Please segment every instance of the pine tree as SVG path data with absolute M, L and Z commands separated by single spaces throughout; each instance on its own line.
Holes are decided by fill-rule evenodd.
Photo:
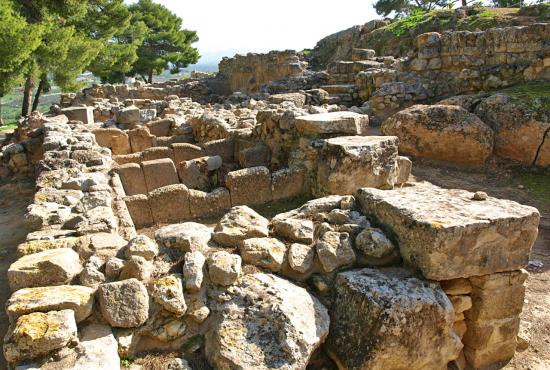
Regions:
M 182 28 L 182 19 L 160 4 L 156 4 L 151 0 L 139 0 L 136 4 L 132 4 L 129 8 L 132 13 L 135 22 L 142 21 L 148 28 L 143 44 L 137 50 L 138 58 L 133 67 L 133 75 L 138 75 L 152 84 L 153 75 L 161 73 L 168 69 L 173 73 L 177 73 L 180 69 L 197 62 L 199 58 L 198 50 L 191 45 L 198 40 L 196 32 Z

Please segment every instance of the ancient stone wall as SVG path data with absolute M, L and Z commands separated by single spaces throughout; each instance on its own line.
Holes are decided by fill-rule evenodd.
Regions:
M 237 55 L 232 58 L 224 58 L 219 65 L 219 71 L 217 78 L 223 86 L 218 87 L 227 95 L 236 91 L 247 93 L 258 92 L 262 86 L 269 82 L 289 77 L 301 76 L 305 70 L 305 64 L 301 62 L 295 51 L 288 50 L 286 51 L 272 51 L 266 54 L 262 54 L 250 53 L 246 55 Z

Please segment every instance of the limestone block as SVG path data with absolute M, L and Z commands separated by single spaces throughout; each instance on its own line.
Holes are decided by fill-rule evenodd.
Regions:
M 149 193 L 148 199 L 153 219 L 156 224 L 180 222 L 189 218 L 190 217 L 188 191 L 187 187 L 183 183 L 161 187 Z
M 204 149 L 198 146 L 192 144 L 186 143 L 176 143 L 171 145 L 174 154 L 174 162 L 177 166 L 180 162 L 185 161 L 201 157 L 204 157 L 206 153 Z
M 225 181 L 231 195 L 231 200 L 232 206 L 245 205 L 253 205 L 266 203 L 272 200 L 271 189 L 271 175 L 269 171 L 266 167 L 253 167 L 240 170 L 229 172 L 226 177 Z
M 113 161 L 120 165 L 126 164 L 129 163 L 137 163 L 137 164 L 141 163 L 142 159 L 141 158 L 141 152 L 136 153 L 120 155 L 113 155 L 112 160 L 113 158 Z
M 154 135 L 158 137 L 163 137 L 170 136 L 170 132 L 173 124 L 174 124 L 174 120 L 170 118 L 164 118 L 166 119 L 154 120 L 147 123 L 146 122 L 146 126 L 150 129 L 149 130 L 153 136 Z
M 472 292 L 472 286 L 468 279 L 464 278 L 455 279 L 442 281 L 441 280 L 440 284 L 442 288 L 447 295 L 466 295 Z
M 232 137 L 223 139 L 215 140 L 207 142 L 202 145 L 207 155 L 212 156 L 218 155 L 221 156 L 224 163 L 231 163 L 235 161 L 234 155 L 235 143 L 235 139 Z
M 137 152 L 141 152 L 146 149 L 152 147 L 156 145 L 156 139 L 154 135 L 151 135 L 148 129 L 144 127 L 137 127 L 137 128 L 130 130 L 128 134 L 132 151 L 132 152 L 136 153 Z
M 277 236 L 291 241 L 309 244 L 313 243 L 314 231 L 314 225 L 312 221 L 306 219 L 284 218 L 280 217 L 272 219 L 271 225 L 273 230 L 273 234 Z
M 78 254 L 71 249 L 65 248 L 58 248 L 27 255 L 20 258 L 11 265 L 8 270 L 8 277 L 10 288 L 14 291 L 22 288 L 33 287 L 68 284 L 82 269 Z
M 384 269 L 362 269 L 338 274 L 335 283 L 335 298 L 330 333 L 326 343 L 331 356 L 337 359 L 342 368 L 353 369 L 404 369 L 417 370 L 446 368 L 448 362 L 457 358 L 462 347 L 459 339 L 453 330 L 454 316 L 452 305 L 438 285 L 421 280 L 405 269 L 388 268 Z
M 200 217 L 217 215 L 230 209 L 231 207 L 231 199 L 229 191 L 225 188 L 217 188 L 210 192 L 202 192 L 204 191 L 189 189 L 189 199 L 190 217 L 195 218 Z
M 147 190 L 150 192 L 158 188 L 179 183 L 179 181 L 174 163 L 170 159 L 164 158 L 166 159 L 160 159 L 142 162 L 141 165 L 144 174 Z
M 89 106 L 83 107 L 78 107 L 70 107 L 62 109 L 61 112 L 63 114 L 71 121 L 80 121 L 86 124 L 94 124 L 94 108 Z
M 138 229 L 151 226 L 154 224 L 154 221 L 149 203 L 148 197 L 143 194 L 139 194 L 141 195 L 128 196 L 124 198 L 127 207 L 133 222 L 136 228 Z
M 305 105 L 306 101 L 306 95 L 302 93 L 283 93 L 281 94 L 276 94 L 269 96 L 269 101 L 272 103 L 276 104 L 280 104 L 284 102 L 292 102 L 296 107 L 301 108 Z
M 539 149 L 535 164 L 542 167 L 546 167 L 550 166 L 550 132 L 549 130 L 544 138 L 544 140 Z
M 242 258 L 245 263 L 250 264 L 276 272 L 280 270 L 285 259 L 286 248 L 285 244 L 275 238 L 250 238 L 242 242 L 239 247 L 239 251 Z
M 93 130 L 96 140 L 99 145 L 103 147 L 110 148 L 114 155 L 120 155 L 127 154 L 131 153 L 131 149 L 128 135 L 123 131 L 119 129 L 111 127 L 113 128 L 99 128 Z
M 240 166 L 244 168 L 250 167 L 265 166 L 269 166 L 270 162 L 270 150 L 268 146 L 260 144 L 240 150 L 238 153 L 238 161 Z
M 396 237 L 402 257 L 408 263 L 421 270 L 425 277 L 434 280 L 446 280 L 520 269 L 527 264 L 530 250 L 538 234 L 539 213 L 535 208 L 521 205 L 516 202 L 489 197 L 482 201 L 473 200 L 474 193 L 462 190 L 440 188 L 428 183 L 417 183 L 411 186 L 387 191 L 368 188 L 359 189 L 357 196 L 364 213 L 375 220 Z
M 398 138 L 391 136 L 346 136 L 327 139 L 320 153 L 318 165 L 317 177 L 318 187 L 317 192 L 321 195 L 339 194 L 343 195 L 347 194 L 354 195 L 358 189 L 364 187 L 391 188 L 397 180 L 398 172 L 397 152 Z
M 166 248 L 179 250 L 183 252 L 190 252 L 199 251 L 204 252 L 208 250 L 209 248 L 208 244 L 213 234 L 212 229 L 202 224 L 193 222 L 183 222 L 185 223 L 175 224 L 164 226 L 155 232 L 155 238 L 158 244 Z
M 172 274 L 157 279 L 152 282 L 150 292 L 151 290 L 151 296 L 155 302 L 161 306 L 166 310 L 174 314 L 175 316 L 180 317 L 184 315 L 187 310 L 187 306 L 184 298 L 183 289 L 182 276 L 178 274 Z
M 178 164 L 178 174 L 180 181 L 188 187 L 196 190 L 209 191 L 211 183 L 210 174 L 212 173 L 221 167 L 222 161 L 221 156 L 215 156 L 211 157 L 202 157 L 186 161 L 183 161 Z
M 165 147 L 152 147 L 145 149 L 142 153 L 142 161 L 148 161 L 167 158 L 173 160 L 173 151 L 171 148 Z
M 126 195 L 130 196 L 138 194 L 147 194 L 148 192 L 147 186 L 145 180 L 144 173 L 140 164 L 134 163 L 128 163 L 126 164 L 120 165 L 114 168 L 114 170 L 120 177 Z
M 397 156 L 397 174 L 395 182 L 397 184 L 403 184 L 407 182 L 412 170 L 412 162 L 409 158 L 402 156 Z
M 141 118 L 140 113 L 140 109 L 135 106 L 130 106 L 124 108 L 119 111 L 117 118 L 117 122 L 121 124 L 126 128 L 132 129 L 136 125 L 140 123 Z
M 224 246 L 231 247 L 235 247 L 241 242 L 246 239 L 257 237 L 267 237 L 269 234 L 269 221 L 265 218 L 247 206 L 235 206 L 228 213 L 223 216 L 215 228 L 213 237 L 214 241 Z
M 117 282 L 102 284 L 98 290 L 98 297 L 101 314 L 110 325 L 114 327 L 130 328 L 140 326 L 146 322 L 149 314 L 149 299 L 147 290 L 143 284 L 135 278 L 124 280 Z
M 287 199 L 301 196 L 307 193 L 307 172 L 305 168 L 300 166 L 295 166 L 274 172 L 272 173 L 272 197 L 274 201 L 276 200 Z
M 209 362 L 215 369 L 249 369 L 266 370 L 275 368 L 284 369 L 305 369 L 313 353 L 321 344 L 328 334 L 330 320 L 327 310 L 319 300 L 302 287 L 297 286 L 286 280 L 270 274 L 257 273 L 244 275 L 236 284 L 233 294 L 228 294 L 228 300 L 219 306 L 213 314 L 212 329 L 207 332 L 205 340 L 205 351 Z
M 42 355 L 45 355 L 54 350 L 62 348 L 72 343 L 77 341 L 77 327 L 74 316 L 74 312 L 69 309 L 58 311 L 51 311 L 47 313 L 36 312 L 19 317 L 14 325 L 10 327 L 9 331 L 4 340 L 4 354 L 7 361 L 13 362 L 35 358 Z
M 458 106 L 437 105 L 416 105 L 401 111 L 386 119 L 382 125 L 382 131 L 384 135 L 393 135 L 399 137 L 399 152 L 409 155 L 453 162 L 461 164 L 483 164 L 493 151 L 493 131 L 475 115 Z
M 295 123 L 296 128 L 299 133 L 306 136 L 317 136 L 325 134 L 358 135 L 366 133 L 368 128 L 369 119 L 367 115 L 362 115 L 357 113 L 346 111 L 341 112 L 337 112 L 314 114 L 305 116 L 297 117 Z
M 6 311 L 11 323 L 15 322 L 20 316 L 35 312 L 41 312 L 56 311 L 68 309 L 73 310 L 75 315 L 75 319 L 77 323 L 82 321 L 91 315 L 94 301 L 94 296 L 95 290 L 89 287 L 74 285 L 62 285 L 60 286 L 54 286 L 30 288 L 21 289 L 13 293 L 6 303 Z
M 222 286 L 228 286 L 234 283 L 240 275 L 241 271 L 241 257 L 238 255 L 229 253 L 225 251 L 219 251 L 214 253 L 209 257 L 207 265 L 210 279 L 214 284 Z

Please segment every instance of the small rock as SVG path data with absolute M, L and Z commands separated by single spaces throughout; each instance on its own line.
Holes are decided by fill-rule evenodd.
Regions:
M 286 250 L 285 244 L 274 238 L 251 238 L 242 242 L 239 248 L 241 256 L 244 262 L 276 272 L 280 270 L 284 261 Z
M 269 233 L 268 227 L 269 223 L 267 219 L 263 217 L 247 206 L 238 206 L 232 208 L 228 213 L 224 215 L 214 230 L 214 241 L 224 246 L 235 247 L 243 240 L 256 237 L 267 237 Z
M 294 270 L 301 273 L 305 273 L 312 267 L 314 259 L 315 253 L 315 248 L 314 246 L 297 243 L 293 243 L 290 247 L 288 257 L 290 267 Z
M 356 257 L 351 245 L 351 242 L 347 233 L 343 233 L 328 231 L 319 239 L 316 245 L 317 253 L 324 270 L 327 272 L 331 272 L 340 267 L 353 264 L 355 261 Z
M 90 287 L 96 287 L 100 284 L 105 282 L 105 275 L 100 271 L 99 271 L 97 267 L 92 264 L 88 263 L 81 272 L 79 276 L 80 283 L 85 286 Z
M 125 254 L 126 258 L 129 259 L 133 256 L 139 256 L 144 258 L 147 260 L 153 260 L 158 254 L 158 247 L 156 243 L 148 237 L 144 235 L 138 235 L 130 240 L 126 247 Z
M 148 281 L 151 275 L 153 268 L 152 263 L 144 258 L 139 256 L 134 256 L 125 262 L 120 274 L 120 279 L 123 280 L 133 278 L 135 278 L 141 281 Z
M 208 250 L 208 243 L 212 236 L 212 232 L 211 228 L 201 224 L 193 222 L 185 222 L 185 223 L 169 225 L 161 228 L 155 232 L 155 238 L 160 245 L 172 249 L 177 249 L 183 252 L 198 251 L 204 251 Z
M 379 259 L 386 257 L 392 254 L 396 249 L 395 245 L 391 242 L 381 230 L 377 228 L 366 228 L 356 237 L 355 246 L 365 257 Z
M 107 262 L 105 266 L 105 274 L 108 280 L 117 280 L 119 277 L 122 270 L 124 266 L 124 260 L 121 259 L 116 257 L 111 257 Z
M 202 253 L 198 251 L 193 252 L 189 252 L 185 254 L 185 261 L 183 267 L 183 272 L 185 279 L 185 287 L 187 291 L 194 292 L 199 291 L 201 287 L 204 278 L 203 273 L 203 269 L 206 259 Z
M 234 283 L 240 275 L 241 269 L 241 258 L 239 255 L 231 254 L 225 251 L 220 251 L 212 254 L 208 260 L 208 267 L 210 280 L 215 284 L 223 286 L 228 286 Z
M 180 276 L 174 274 L 156 279 L 152 284 L 151 291 L 151 296 L 155 302 L 161 306 L 166 310 L 174 314 L 178 317 L 183 316 L 187 310 L 187 306 L 185 302 L 181 276 Z
M 274 235 L 287 239 L 291 241 L 303 243 L 308 244 L 313 242 L 313 236 L 314 226 L 312 220 L 307 220 L 287 218 L 288 219 L 277 219 L 272 222 L 273 231 Z
M 473 198 L 471 199 L 478 201 L 482 201 L 487 200 L 488 196 L 487 193 L 486 193 L 482 191 L 477 191 L 476 193 L 475 191 Z
M 147 290 L 143 284 L 136 279 L 129 279 L 117 282 L 102 284 L 98 290 L 98 295 L 100 310 L 103 316 L 111 326 L 116 327 L 130 328 L 140 326 L 145 323 L 148 317 L 149 307 L 149 299 Z
M 531 340 L 531 334 L 532 324 L 529 322 L 522 320 L 520 322 L 519 331 L 517 337 L 517 350 L 522 351 L 526 350 L 529 348 Z

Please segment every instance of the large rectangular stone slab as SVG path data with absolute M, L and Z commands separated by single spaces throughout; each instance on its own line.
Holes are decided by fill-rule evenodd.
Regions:
M 147 196 L 143 194 L 138 195 L 130 196 L 125 197 L 124 200 L 136 229 L 152 226 L 154 222 L 149 201 Z
M 74 121 L 80 121 L 86 124 L 94 124 L 94 117 L 93 113 L 94 109 L 93 107 L 70 107 L 62 109 L 62 114 L 66 115 L 69 120 Z
M 150 192 L 158 188 L 179 183 L 179 181 L 175 166 L 172 160 L 166 158 L 164 159 L 160 159 L 149 161 L 145 161 L 141 163 L 148 191 Z
M 254 205 L 267 203 L 272 200 L 271 185 L 271 175 L 268 169 L 265 167 L 259 166 L 261 167 L 254 167 L 233 171 L 228 173 L 225 180 L 226 185 L 229 189 L 231 196 L 231 202 L 232 206 L 245 205 Z
M 212 192 L 205 192 L 197 190 L 189 190 L 189 201 L 190 213 L 192 218 L 210 216 L 218 215 L 231 208 L 231 199 L 229 191 L 225 188 L 215 188 Z
M 360 135 L 365 134 L 368 128 L 369 119 L 368 115 L 362 115 L 357 113 L 346 111 L 341 112 L 335 112 L 314 114 L 298 117 L 296 118 L 295 125 L 299 133 L 308 136 L 314 136 L 326 134 Z
M 148 190 L 147 188 L 143 171 L 140 165 L 136 163 L 129 163 L 115 167 L 115 171 L 119 176 L 125 192 L 128 196 L 139 194 L 146 194 Z
M 325 140 L 323 147 L 320 151 L 317 176 L 317 194 L 321 196 L 328 195 L 353 195 L 361 187 L 392 188 L 398 178 L 398 138 L 391 136 L 343 136 Z
M 156 224 L 171 223 L 180 222 L 189 218 L 190 214 L 189 209 L 189 196 L 187 187 L 182 184 L 175 184 L 156 189 L 149 194 L 149 203 L 153 219 Z
M 417 183 L 413 185 L 393 190 L 382 190 L 366 188 L 358 190 L 357 197 L 365 214 L 374 220 L 394 236 L 398 243 L 401 255 L 407 263 L 420 270 L 427 279 L 443 280 L 491 274 L 497 272 L 518 270 L 527 265 L 530 251 L 537 236 L 540 214 L 535 208 L 522 205 L 516 202 L 489 197 L 485 200 L 474 200 L 474 193 L 463 190 L 441 188 L 429 183 Z

